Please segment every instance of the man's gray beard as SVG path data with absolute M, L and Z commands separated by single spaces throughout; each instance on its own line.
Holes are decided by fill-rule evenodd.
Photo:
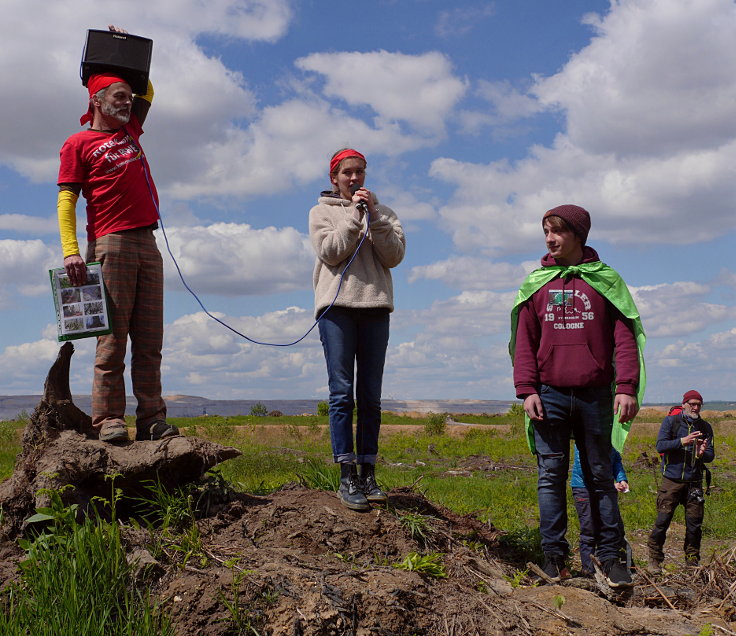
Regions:
M 112 117 L 118 120 L 123 124 L 127 124 L 130 119 L 130 113 L 125 111 L 125 109 L 116 109 L 110 104 L 104 101 L 101 106 L 101 110 L 104 115 Z

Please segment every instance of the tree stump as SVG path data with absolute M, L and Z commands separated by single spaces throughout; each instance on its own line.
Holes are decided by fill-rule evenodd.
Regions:
M 49 499 L 43 489 L 63 490 L 61 497 L 65 504 L 77 503 L 85 511 L 95 497 L 111 500 L 113 488 L 122 490 L 124 498 L 116 513 L 123 518 L 128 512 L 125 502 L 147 494 L 146 483 L 153 482 L 170 491 L 201 479 L 205 472 L 219 463 L 241 455 L 240 450 L 193 437 L 177 436 L 155 441 L 138 441 L 115 445 L 99 441 L 89 416 L 74 405 L 69 386 L 69 369 L 74 346 L 69 341 L 62 346 L 46 378 L 43 397 L 34 411 L 23 433 L 22 446 L 12 477 L 0 484 L 0 537 L 13 538 L 22 532 L 26 520 L 40 507 L 47 505 Z

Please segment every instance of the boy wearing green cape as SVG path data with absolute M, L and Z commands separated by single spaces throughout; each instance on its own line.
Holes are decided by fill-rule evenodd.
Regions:
M 517 398 L 523 399 L 527 422 L 527 441 L 538 462 L 538 499 L 545 573 L 554 581 L 569 575 L 565 562 L 571 549 L 565 537 L 567 528 L 566 484 L 569 470 L 570 438 L 574 438 L 579 452 L 584 479 L 590 490 L 592 511 L 597 519 L 596 554 L 610 587 L 620 588 L 634 585 L 623 558 L 617 494 L 612 482 L 611 447 L 621 450 L 631 422 L 640 406 L 645 382 L 643 358 L 644 335 L 639 315 L 626 285 L 614 270 L 601 262 L 595 250 L 586 245 L 591 216 L 583 207 L 567 204 L 549 210 L 541 220 L 548 252 L 541 260 L 542 267 L 532 272 L 521 286 L 512 313 L 511 355 L 514 365 L 514 380 Z

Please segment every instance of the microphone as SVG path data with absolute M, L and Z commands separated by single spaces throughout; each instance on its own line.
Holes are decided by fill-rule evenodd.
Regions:
M 356 203 L 356 207 L 365 214 L 368 214 L 369 212 L 367 205 L 365 201 L 361 200 L 360 202 Z M 353 196 L 362 186 L 356 183 L 350 186 L 350 192 Z

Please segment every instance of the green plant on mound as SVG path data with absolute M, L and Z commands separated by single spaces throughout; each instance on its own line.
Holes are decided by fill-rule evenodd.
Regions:
M 427 414 L 426 421 L 424 425 L 424 430 L 427 435 L 432 436 L 439 436 L 445 434 L 446 430 L 448 414 L 446 413 L 433 413 L 431 412 Z
M 442 559 L 442 554 L 438 553 L 433 553 L 426 555 L 422 555 L 416 552 L 410 552 L 402 562 L 392 564 L 394 568 L 415 572 L 435 578 L 446 578 L 447 574 Z
M 498 539 L 501 546 L 507 549 L 512 559 L 525 562 L 531 561 L 540 562 L 543 557 L 541 546 L 541 536 L 538 527 L 534 528 L 521 527 L 510 531 Z
M 317 415 L 320 416 L 325 416 L 329 415 L 329 405 L 327 401 L 320 401 L 317 405 Z
M 98 516 L 88 517 L 81 523 L 76 523 L 77 506 L 64 506 L 59 491 L 44 491 L 50 497 L 50 506 L 41 509 L 28 521 L 44 526 L 33 539 L 23 539 L 18 542 L 28 555 L 22 563 L 20 579 L 7 586 L 0 594 L 0 633 L 9 636 L 32 634 L 79 634 L 99 636 L 114 634 L 143 636 L 174 635 L 170 620 L 158 607 L 152 607 L 147 593 L 134 589 L 130 566 L 127 562 L 117 521 L 106 522 Z M 110 502 L 110 508 L 114 510 L 114 502 Z
M 207 562 L 199 529 L 196 523 L 196 506 L 194 499 L 196 488 L 192 485 L 175 489 L 174 492 L 170 492 L 158 481 L 147 481 L 145 485 L 151 496 L 138 498 L 138 507 L 142 518 L 155 538 L 153 547 L 154 557 L 163 554 L 184 568 L 192 557 L 199 556 L 200 566 L 205 566 Z
M 425 546 L 429 542 L 434 531 L 430 522 L 434 517 L 423 515 L 417 512 L 409 512 L 398 516 L 399 523 L 409 531 L 411 538 Z
M 311 458 L 307 461 L 301 471 L 297 474 L 297 478 L 300 484 L 311 489 L 333 492 L 337 491 L 340 485 L 340 476 L 333 465 L 331 466 L 320 460 Z
M 237 634 L 249 634 L 260 635 L 255 626 L 259 624 L 259 618 L 252 610 L 250 606 L 242 604 L 240 588 L 243 581 L 250 575 L 256 572 L 253 570 L 242 570 L 238 572 L 235 571 L 235 564 L 231 563 L 224 564 L 232 569 L 232 578 L 229 598 L 221 590 L 218 595 L 220 600 L 230 615 L 226 618 L 218 619 L 222 622 L 228 622 Z
M 192 524 L 195 518 L 193 504 L 192 487 L 180 487 L 171 492 L 167 490 L 159 480 L 147 480 L 142 484 L 150 494 L 136 499 L 141 517 L 148 526 L 154 526 L 163 531 L 169 530 L 180 531 Z
M 510 583 L 512 588 L 516 588 L 520 586 L 522 581 L 527 577 L 528 573 L 528 569 L 516 569 L 512 576 L 504 575 L 503 574 L 503 578 Z

